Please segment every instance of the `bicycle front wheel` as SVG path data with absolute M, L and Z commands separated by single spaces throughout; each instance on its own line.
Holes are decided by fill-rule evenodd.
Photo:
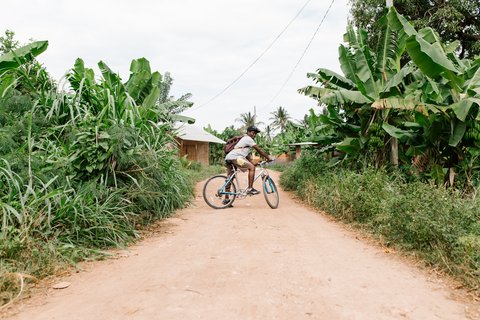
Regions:
M 267 175 L 264 179 L 263 186 L 263 193 L 266 201 L 271 208 L 274 209 L 278 208 L 279 202 L 279 196 L 277 188 L 273 180 L 268 176 Z
M 231 206 L 236 197 L 236 187 L 234 183 L 230 181 L 230 191 L 227 191 L 227 177 L 223 175 L 212 176 L 209 180 L 207 180 L 203 188 L 203 197 L 206 203 L 211 207 L 215 209 L 222 209 Z

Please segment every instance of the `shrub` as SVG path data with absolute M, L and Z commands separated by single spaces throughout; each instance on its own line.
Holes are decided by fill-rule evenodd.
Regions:
M 286 189 L 295 191 L 298 196 L 314 206 L 345 221 L 363 225 L 374 234 L 381 235 L 385 242 L 420 254 L 428 263 L 439 266 L 448 272 L 461 277 L 471 286 L 476 288 L 480 286 L 480 209 L 478 198 L 472 197 L 466 198 L 460 193 L 417 181 L 407 182 L 398 175 L 381 170 L 366 168 L 358 172 L 339 168 L 314 175 L 307 170 L 318 170 L 319 166 L 314 165 L 314 158 L 298 161 L 284 172 L 281 178 L 281 183 Z

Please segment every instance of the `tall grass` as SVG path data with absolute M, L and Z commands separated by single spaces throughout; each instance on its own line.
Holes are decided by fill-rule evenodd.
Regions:
M 0 97 L 0 224 L 0 305 L 11 299 L 18 288 L 10 275 L 26 274 L 39 278 L 53 273 L 64 265 L 104 255 L 107 248 L 125 246 L 138 238 L 144 225 L 154 220 L 166 217 L 187 204 L 193 196 L 193 180 L 178 158 L 172 122 L 168 115 L 168 110 L 161 109 L 158 103 L 158 89 L 160 74 L 135 73 L 132 77 L 146 77 L 147 82 L 132 82 L 128 87 L 145 95 L 141 101 L 133 99 L 122 80 L 102 63 L 102 79 L 97 83 L 92 71 L 83 67 L 83 61 L 79 60 L 67 78 L 71 86 L 71 92 L 59 91 L 40 65 L 36 65 L 40 71 L 32 74 L 27 67 L 12 71 L 10 75 L 18 77 L 17 85 Z
M 367 168 L 358 172 L 345 169 L 329 169 L 313 157 L 308 156 L 297 161 L 281 176 L 281 183 L 287 190 L 291 190 L 308 203 L 342 220 L 362 226 L 382 238 L 386 245 L 392 245 L 417 254 L 430 264 L 441 268 L 447 272 L 460 278 L 473 289 L 480 291 L 480 198 L 474 195 L 466 198 L 460 193 L 417 181 L 406 182 L 401 176 L 382 170 Z

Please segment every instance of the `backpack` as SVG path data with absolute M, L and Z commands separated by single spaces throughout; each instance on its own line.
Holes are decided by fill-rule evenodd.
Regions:
M 229 138 L 224 146 L 224 153 L 227 154 L 232 151 L 235 147 L 236 145 L 243 136 L 235 136 L 230 138 Z

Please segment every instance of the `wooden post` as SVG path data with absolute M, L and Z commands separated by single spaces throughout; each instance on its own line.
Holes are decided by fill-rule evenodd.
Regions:
M 296 147 L 296 159 L 299 159 L 301 154 L 301 147 L 302 146 L 298 145 Z
M 398 161 L 398 139 L 394 137 L 392 137 L 390 142 L 391 150 L 391 155 L 390 160 L 391 158 L 391 164 L 395 166 L 398 166 L 399 162 Z

